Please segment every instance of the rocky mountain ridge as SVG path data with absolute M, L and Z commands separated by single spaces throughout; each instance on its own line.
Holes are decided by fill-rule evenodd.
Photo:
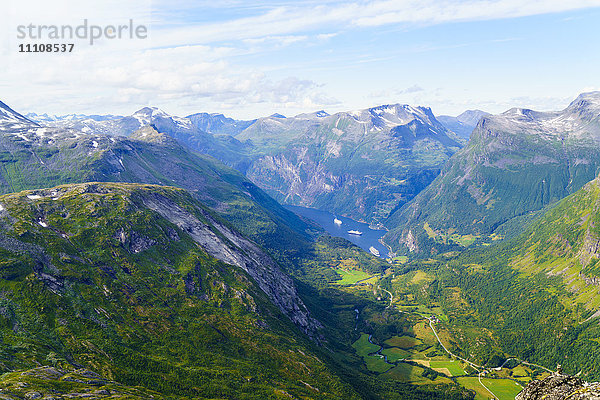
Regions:
M 314 337 L 320 324 L 309 316 L 308 311 L 299 297 L 291 279 L 280 270 L 275 261 L 256 245 L 212 215 L 201 206 L 195 205 L 196 209 L 192 212 L 184 209 L 179 203 L 194 204 L 193 199 L 182 190 L 171 188 L 147 186 L 135 184 L 84 183 L 80 184 L 8 195 L 0 204 L 0 217 L 5 218 L 13 218 L 9 204 L 16 202 L 34 203 L 47 201 L 60 202 L 62 198 L 83 197 L 92 197 L 107 194 L 122 196 L 127 201 L 132 202 L 139 201 L 149 209 L 154 211 L 191 236 L 193 240 L 209 254 L 217 259 L 240 268 L 249 274 L 279 309 L 305 332 Z M 135 253 L 146 250 L 155 244 L 155 240 L 144 240 L 137 234 L 122 231 L 117 235 L 123 243 L 130 241 Z M 10 240 L 5 238 L 0 241 L 0 245 L 9 250 L 18 252 L 28 246 L 15 239 Z M 50 287 L 61 287 L 60 279 L 41 272 L 41 278 L 49 283 Z M 39 212 L 37 222 L 43 228 L 53 229 L 44 221 L 49 221 L 49 216 Z M 44 267 L 50 270 L 54 269 L 43 256 L 40 260 Z
M 129 137 L 144 126 L 151 126 L 157 131 L 167 134 L 194 151 L 210 155 L 243 173 L 251 180 L 281 202 L 324 209 L 379 225 L 395 210 L 411 199 L 435 177 L 446 160 L 466 142 L 437 121 L 430 108 L 396 104 L 331 114 L 321 111 L 286 118 L 280 114 L 249 121 L 239 121 L 216 114 L 199 113 L 183 118 L 171 116 L 156 107 L 146 107 L 127 117 L 99 119 L 68 118 L 46 122 L 45 130 L 69 131 L 73 134 L 83 133 L 117 137 L 122 136 Z
M 323 209 L 375 224 L 381 224 L 391 212 L 411 199 L 433 179 L 446 160 L 463 145 L 462 141 L 440 123 L 428 107 L 414 107 L 407 105 L 395 104 L 348 112 L 342 112 L 331 115 L 323 112 L 304 114 L 292 118 L 269 117 L 259 119 L 235 138 L 250 146 L 251 160 L 245 174 L 280 202 Z
M 107 390 L 110 395 L 142 399 L 147 387 L 160 394 L 157 398 L 225 398 L 272 397 L 282 390 L 302 398 L 309 392 L 324 393 L 322 398 L 358 398 L 317 355 L 318 347 L 304 332 L 319 341 L 321 325 L 310 315 L 293 282 L 266 252 L 182 189 L 152 185 L 123 183 L 84 183 L 0 195 L 0 334 L 2 338 L 0 369 L 11 372 L 0 379 L 0 398 L 5 394 L 44 396 L 70 394 L 76 399 L 85 389 L 90 398 L 95 396 L 94 390 Z M 41 365 L 52 366 L 33 373 L 44 377 L 30 377 L 31 369 Z M 89 369 L 93 383 L 78 377 Z M 73 376 L 80 385 L 69 386 Z M 302 381 L 319 390 L 308 388 Z

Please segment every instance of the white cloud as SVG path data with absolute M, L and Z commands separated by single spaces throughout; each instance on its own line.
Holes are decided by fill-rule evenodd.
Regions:
M 324 27 L 341 29 L 379 26 L 393 24 L 411 24 L 426 25 L 453 22 L 498 19 L 519 17 L 567 11 L 600 6 L 600 0 L 532 0 L 528 1 L 516 0 L 470 0 L 466 1 L 448 0 L 377 0 L 365 2 L 337 2 L 333 4 L 316 5 L 312 2 L 291 6 L 276 6 L 257 15 L 195 26 L 159 28 L 162 21 L 167 27 L 171 21 L 158 19 L 157 40 L 162 45 L 178 45 L 188 43 L 210 43 L 235 40 L 244 40 L 313 31 Z
M 69 55 L 32 55 L 40 62 L 32 62 L 31 58 L 13 57 L 6 71 L 13 81 L 20 82 L 18 93 L 14 93 L 12 97 L 24 111 L 63 113 L 71 112 L 74 103 L 78 112 L 99 112 L 99 106 L 106 112 L 123 113 L 123 105 L 128 105 L 130 112 L 144 105 L 159 105 L 180 114 L 200 110 L 200 103 L 210 107 L 219 104 L 238 105 L 265 104 L 271 107 L 298 108 L 309 106 L 323 107 L 336 101 L 322 93 L 322 88 L 313 81 L 291 77 L 275 79 L 268 76 L 258 69 L 233 65 L 215 53 L 229 54 L 229 50 L 201 45 L 162 49 L 106 51 L 92 46 Z M 196 108 L 178 109 L 185 103 Z M 107 105 L 114 108 L 106 110 Z
M 219 7 L 229 8 L 235 12 L 215 12 L 216 21 L 200 11 L 214 7 L 215 2 L 184 0 L 105 0 L 101 2 L 58 0 L 9 0 L 5 12 L 0 15 L 0 24 L 7 34 L 0 36 L 0 67 L 4 73 L 0 81 L 5 101 L 12 101 L 24 111 L 57 112 L 128 112 L 142 105 L 158 105 L 176 113 L 206 109 L 257 110 L 252 105 L 260 104 L 262 109 L 305 111 L 341 105 L 317 80 L 358 64 L 378 63 L 410 53 L 430 51 L 431 47 L 412 49 L 390 49 L 381 57 L 356 54 L 348 42 L 344 52 L 336 53 L 333 61 L 311 58 L 311 51 L 304 49 L 306 58 L 294 61 L 296 68 L 293 74 L 277 66 L 279 53 L 267 54 L 290 46 L 305 47 L 328 40 L 334 43 L 343 32 L 368 30 L 373 27 L 390 25 L 417 26 L 456 22 L 518 17 L 600 6 L 600 0 L 534 0 L 527 2 L 512 0 L 424 0 L 320 1 L 284 2 L 277 0 L 258 2 L 227 0 L 218 3 Z M 19 24 L 78 24 L 85 18 L 96 24 L 122 23 L 132 18 L 138 23 L 150 25 L 150 40 L 103 41 L 93 46 L 78 45 L 74 54 L 49 55 L 23 55 L 16 52 L 15 26 Z M 434 103 L 448 101 L 417 85 L 409 86 L 414 78 L 400 83 L 394 75 L 395 88 L 375 87 L 380 92 L 369 97 L 392 101 Z M 318 67 L 311 70 L 318 78 L 302 79 L 310 75 L 298 65 L 317 61 Z M 349 82 L 349 96 L 361 97 L 362 93 L 353 93 L 356 82 Z M 553 100 L 538 99 L 541 104 L 551 104 Z M 247 56 L 255 56 L 250 62 L 245 62 Z M 347 93 L 339 90 L 338 97 Z M 507 103 L 516 99 L 505 98 Z
M 420 86 L 415 84 L 405 89 L 399 91 L 398 93 L 415 93 L 424 91 L 424 89 Z
M 366 7 L 368 11 L 362 13 L 361 17 L 353 20 L 354 24 L 361 26 L 378 26 L 387 24 L 398 23 L 432 24 L 450 22 L 511 18 L 566 11 L 596 6 L 600 6 L 600 2 L 596 0 L 532 0 L 528 1 L 514 0 L 478 0 L 462 1 L 440 0 L 411 0 L 399 1 L 390 0 L 373 2 Z

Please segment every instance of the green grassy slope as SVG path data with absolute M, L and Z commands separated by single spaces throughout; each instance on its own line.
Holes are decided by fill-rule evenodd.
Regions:
M 550 209 L 519 236 L 490 248 L 469 250 L 450 258 L 440 257 L 437 261 L 415 262 L 409 268 L 419 268 L 436 278 L 424 285 L 425 301 L 429 298 L 440 302 L 449 317 L 449 323 L 459 340 L 458 349 L 465 355 L 469 355 L 482 363 L 489 362 L 500 353 L 504 357 L 511 356 L 539 364 L 551 369 L 561 363 L 570 374 L 581 372 L 587 381 L 600 379 L 600 343 L 597 339 L 600 335 L 600 272 L 597 265 L 600 255 L 600 181 L 596 178 L 577 192 L 567 197 Z
M 201 217 L 201 206 L 181 190 L 128 184 L 95 184 L 55 188 L 55 195 L 50 191 L 25 192 L 0 196 L 0 339 L 0 366 L 3 370 L 28 369 L 41 364 L 69 370 L 84 367 L 123 384 L 150 388 L 164 396 L 204 398 L 277 398 L 289 395 L 306 398 L 357 398 L 355 392 L 338 378 L 314 353 L 314 345 L 273 306 L 249 275 L 208 255 L 189 235 L 144 205 L 144 197 L 157 191 L 173 199 L 177 205 Z

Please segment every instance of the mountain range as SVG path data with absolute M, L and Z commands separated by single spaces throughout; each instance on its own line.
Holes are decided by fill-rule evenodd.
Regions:
M 581 94 L 564 110 L 557 112 L 538 112 L 526 109 L 514 108 L 498 115 L 483 117 L 473 132 L 467 145 L 451 158 L 436 179 L 409 204 L 392 214 L 385 224 L 390 228 L 385 240 L 398 251 L 423 251 L 457 245 L 465 241 L 497 239 L 494 234 L 502 231 L 501 227 L 517 217 L 524 217 L 575 192 L 597 175 L 600 158 L 600 92 Z
M 246 176 L 282 203 L 318 208 L 375 224 L 381 224 L 390 213 L 410 200 L 435 177 L 446 160 L 465 143 L 438 122 L 429 108 L 395 104 L 350 112 L 342 112 L 331 115 L 321 112 L 300 115 L 291 118 L 271 117 L 259 119 L 235 137 L 239 140 L 251 144 L 253 160 L 245 172 Z
M 279 114 L 248 121 L 239 121 L 217 114 L 197 113 L 184 118 L 171 116 L 156 108 L 146 107 L 127 117 L 100 120 L 89 118 L 68 118 L 48 122 L 55 127 L 75 129 L 98 134 L 128 136 L 138 129 L 149 124 L 195 151 L 211 155 L 241 172 L 279 202 L 323 209 L 381 226 L 390 213 L 411 199 L 431 182 L 447 159 L 467 142 L 440 123 L 428 108 L 396 104 L 331 115 L 322 111 L 287 118 Z
M 10 110 L 10 117 L 0 120 L 0 156 L 3 168 L 0 172 L 0 193 L 9 193 L 29 189 L 50 187 L 62 184 L 95 181 L 122 182 L 135 182 L 177 186 L 190 190 L 197 198 L 225 215 L 241 230 L 260 242 L 271 242 L 287 247 L 287 240 L 300 243 L 305 239 L 307 229 L 316 229 L 314 225 L 303 222 L 294 214 L 279 205 L 243 176 L 210 157 L 192 153 L 169 136 L 158 132 L 150 126 L 135 131 L 127 137 L 107 135 L 60 127 L 41 127 Z M 142 119 L 139 113 L 136 118 Z
M 432 386 L 420 388 L 398 379 L 387 383 L 372 379 L 351 348 L 355 334 L 349 326 L 355 324 L 354 311 L 359 306 L 368 317 L 370 300 L 340 292 L 315 292 L 317 288 L 341 278 L 329 265 L 353 265 L 375 274 L 382 274 L 387 264 L 344 241 L 324 238 L 320 228 L 288 211 L 241 174 L 209 156 L 194 153 L 160 130 L 160 121 L 167 125 L 182 122 L 148 108 L 134 115 L 139 125 L 110 120 L 101 122 L 125 129 L 110 135 L 64 122 L 46 125 L 29 120 L 3 104 L 0 125 L 1 188 L 0 209 L 0 368 L 15 373 L 0 380 L 3 395 L 26 397 L 47 396 L 81 398 L 91 391 L 95 397 L 142 398 L 263 398 L 287 396 L 306 398 L 468 398 L 470 394 L 450 381 L 432 382 Z
M 534 378 L 558 363 L 588 380 L 599 379 L 597 337 L 600 312 L 600 182 L 597 177 L 600 158 L 600 92 L 583 93 L 561 112 L 539 112 L 518 107 L 494 116 L 474 109 L 456 117 L 434 116 L 430 108 L 396 104 L 333 114 L 321 111 L 288 117 L 278 114 L 243 122 L 207 112 L 177 118 L 150 106 L 129 116 L 67 115 L 60 117 L 19 113 L 0 102 L 0 369 L 13 372 L 0 377 L 0 385 L 14 398 L 77 397 L 96 390 L 98 399 L 113 392 L 116 398 L 434 398 L 471 399 L 479 369 L 496 368 L 515 362 Z M 326 235 L 318 225 L 287 210 L 280 203 L 319 208 L 386 228 L 385 243 L 402 256 L 383 261 L 344 240 Z M 514 366 L 509 375 L 494 377 L 519 383 Z

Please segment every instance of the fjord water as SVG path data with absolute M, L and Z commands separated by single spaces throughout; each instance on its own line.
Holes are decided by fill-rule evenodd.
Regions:
M 285 205 L 285 208 L 289 209 L 297 214 L 310 219 L 314 221 L 333 236 L 344 238 L 355 244 L 368 252 L 371 245 L 378 250 L 382 258 L 388 257 L 388 250 L 379 241 L 387 231 L 381 230 L 370 229 L 368 224 L 355 221 L 355 220 L 341 216 L 336 216 L 326 211 L 310 208 L 297 206 Z M 363 233 L 360 236 L 348 234 L 348 230 L 357 230 Z M 343 224 L 339 225 L 334 223 L 334 218 L 341 220 Z

